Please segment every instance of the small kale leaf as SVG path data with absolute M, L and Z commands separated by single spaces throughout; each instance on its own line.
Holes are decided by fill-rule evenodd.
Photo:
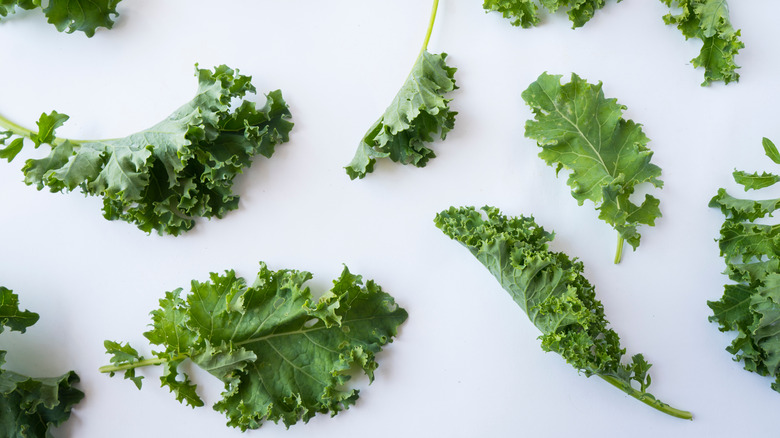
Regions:
M 60 425 L 69 418 L 72 409 L 85 395 L 73 386 L 80 379 L 73 370 L 59 377 L 45 378 L 33 378 L 1 368 L 5 363 L 6 351 L 0 350 L 0 436 L 11 438 L 51 438 L 51 430 Z M 5 287 L 0 287 L 0 334 L 6 327 L 13 331 L 23 332 L 38 320 L 38 315 L 32 312 L 19 310 L 18 296 Z
M 14 12 L 15 8 L 29 10 L 41 8 L 49 23 L 54 25 L 60 32 L 72 33 L 76 31 L 81 31 L 88 37 L 92 37 L 95 33 L 96 29 L 100 27 L 111 29 L 114 24 L 114 19 L 118 14 L 115 8 L 121 0 L 48 0 L 46 8 L 42 4 L 42 0 L 0 0 L 0 17 L 5 17 Z
M 549 251 L 548 244 L 554 237 L 528 217 L 506 217 L 495 207 L 483 207 L 481 212 L 472 207 L 451 208 L 436 215 L 435 224 L 447 236 L 461 243 L 488 269 L 541 332 L 540 340 L 543 351 L 558 353 L 571 365 L 587 376 L 598 376 L 635 398 L 662 412 L 676 417 L 690 419 L 691 413 L 673 408 L 646 392 L 651 380 L 648 373 L 650 365 L 641 354 L 634 355 L 628 365 L 620 362 L 626 350 L 621 347 L 618 334 L 608 326 L 602 303 L 595 298 L 595 289 L 583 275 L 583 263 L 563 253 Z
M 397 335 L 398 326 L 406 320 L 408 314 L 373 281 L 363 282 L 361 276 L 350 273 L 346 266 L 330 291 L 316 300 L 304 283 L 313 277 L 308 272 L 289 270 L 272 271 L 262 262 L 257 277 L 251 285 L 230 270 L 223 275 L 212 273 L 208 282 L 193 281 L 189 295 L 183 298 L 179 289 L 169 292 L 160 301 L 160 308 L 152 312 L 152 329 L 143 334 L 151 343 L 164 348 L 145 360 L 131 346 L 108 341 L 106 345 L 112 364 L 101 368 L 102 372 L 113 374 L 121 371 L 139 387 L 141 380 L 126 371 L 149 365 L 163 365 L 162 386 L 169 388 L 179 401 L 194 407 L 203 405 L 190 378 L 179 370 L 179 365 L 187 359 L 224 382 L 225 390 L 213 408 L 227 416 L 229 425 L 243 430 L 259 428 L 264 421 L 283 422 L 287 427 L 301 420 L 306 422 L 317 413 L 336 414 L 354 404 L 359 392 L 349 387 L 348 382 L 354 369 L 361 369 L 372 381 L 377 364 L 375 355 Z
M 603 8 L 606 0 L 484 0 L 483 7 L 488 12 L 495 11 L 501 13 L 504 18 L 510 19 L 512 25 L 527 28 L 538 25 L 540 22 L 538 2 L 551 13 L 555 13 L 560 8 L 568 8 L 567 13 L 572 24 L 572 28 L 577 28 L 582 26 L 592 18 L 597 10 Z
M 361 141 L 353 159 L 345 168 L 350 179 L 363 178 L 373 170 L 376 159 L 385 157 L 402 164 L 411 164 L 417 167 L 424 167 L 435 154 L 428 146 L 437 136 L 444 140 L 448 132 L 454 127 L 456 112 L 451 110 L 449 106 L 450 99 L 444 96 L 457 88 L 454 78 L 457 69 L 448 66 L 445 61 L 447 54 L 432 54 L 423 49 L 406 81 L 385 112 L 371 127 Z
M 665 5 L 680 11 L 678 14 L 670 13 L 663 17 L 665 24 L 676 25 L 687 39 L 692 38 L 701 39 L 703 45 L 699 55 L 691 61 L 695 67 L 701 67 L 705 69 L 703 87 L 714 81 L 722 81 L 726 84 L 739 81 L 739 74 L 735 72 L 738 67 L 733 59 L 744 46 L 740 39 L 740 31 L 733 28 L 730 22 L 728 5 L 726 0 L 661 0 Z
M 605 99 L 601 83 L 591 85 L 573 73 L 569 83 L 561 85 L 561 76 L 544 73 L 521 94 L 534 113 L 535 119 L 526 122 L 525 136 L 536 141 L 542 149 L 539 155 L 548 165 L 556 167 L 556 173 L 565 168 L 571 171 L 567 183 L 572 189 L 572 194 L 581 206 L 586 199 L 592 201 L 599 212 L 599 217 L 618 231 L 619 237 L 617 256 L 615 262 L 619 262 L 624 240 L 636 249 L 641 241 L 637 229 L 640 224 L 654 225 L 656 219 L 661 216 L 658 199 L 648 194 L 639 206 L 630 200 L 636 185 L 647 182 L 659 188 L 664 184 L 660 179 L 661 169 L 650 162 L 653 153 L 646 146 L 649 141 L 638 124 L 621 116 L 626 106 L 618 104 L 616 99 Z

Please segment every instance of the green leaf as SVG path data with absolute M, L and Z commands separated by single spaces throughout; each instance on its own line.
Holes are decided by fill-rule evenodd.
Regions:
M 720 252 L 726 264 L 725 274 L 737 284 L 726 284 L 722 299 L 708 302 L 713 314 L 709 320 L 718 324 L 720 331 L 736 331 L 735 339 L 725 350 L 734 355 L 734 359 L 743 363 L 746 370 L 774 378 L 771 387 L 780 393 L 780 226 L 754 222 L 772 215 L 780 206 L 780 199 L 751 200 L 734 198 L 721 188 L 709 203 L 710 207 L 720 208 L 725 217 L 718 241 Z M 744 178 L 774 179 L 756 173 L 734 172 L 735 179 L 747 188 L 761 188 L 771 184 Z M 772 142 L 764 138 L 763 145 L 766 155 L 775 162 L 779 155 Z
M 377 364 L 375 356 L 397 333 L 397 328 L 407 317 L 407 313 L 395 304 L 393 298 L 372 281 L 363 284 L 362 278 L 345 269 L 330 291 L 316 299 L 303 284 L 311 278 L 311 273 L 291 270 L 270 271 L 262 262 L 256 280 L 250 285 L 231 270 L 222 275 L 212 273 L 208 282 L 193 281 L 190 294 L 183 300 L 178 289 L 168 293 L 160 302 L 160 308 L 152 312 L 152 329 L 144 334 L 151 343 L 164 347 L 164 351 L 153 353 L 157 358 L 141 361 L 133 349 L 125 361 L 119 360 L 114 347 L 112 365 L 100 369 L 109 373 L 138 366 L 159 365 L 165 366 L 162 384 L 174 392 L 177 399 L 194 407 L 203 405 L 189 376 L 178 370 L 178 365 L 187 358 L 225 383 L 223 398 L 213 406 L 228 417 L 228 425 L 244 430 L 258 428 L 265 421 L 281 422 L 289 426 L 301 420 L 307 421 L 319 412 L 335 414 L 353 404 L 358 396 L 357 390 L 350 388 L 348 382 L 355 369 L 361 369 L 372 381 Z
M 0 350 L 0 436 L 11 438 L 49 438 L 53 428 L 58 426 L 69 418 L 72 408 L 83 398 L 84 394 L 72 386 L 79 381 L 79 377 L 72 371 L 58 377 L 48 378 L 33 378 L 4 369 L 6 351 Z M 28 311 L 20 311 L 18 297 L 10 290 L 0 286 L 0 334 L 4 327 L 24 333 L 26 328 L 34 324 L 38 319 L 38 315 Z
M 73 386 L 80 378 L 72 371 L 58 377 L 50 378 L 30 378 L 13 372 L 0 369 L 0 436 L 12 438 L 46 438 L 51 437 L 52 429 L 60 425 L 69 418 L 73 407 L 83 398 L 84 394 Z
M 145 359 L 137 353 L 138 352 L 127 343 L 123 345 L 113 341 L 106 340 L 104 344 L 107 354 L 113 355 L 110 361 L 113 364 L 120 365 L 137 364 L 143 361 Z M 137 388 L 141 390 L 143 376 L 137 376 L 135 368 L 131 367 L 125 370 L 124 378 L 133 381 Z M 115 373 L 111 372 L 112 377 Z
M 18 297 L 13 291 L 1 286 L 0 287 L 0 332 L 1 334 L 6 326 L 12 331 L 25 332 L 27 327 L 30 327 L 38 321 L 39 315 L 33 312 L 19 310 L 19 304 Z
M 539 330 L 542 349 L 560 354 L 568 363 L 587 376 L 598 375 L 630 395 L 665 413 L 683 418 L 691 418 L 689 413 L 672 408 L 645 392 L 651 380 L 647 373 L 650 366 L 641 355 L 634 356 L 629 364 L 620 363 L 625 351 L 620 345 L 619 337 L 608 325 L 602 304 L 595 298 L 595 289 L 584 276 L 582 263 L 562 253 L 549 251 L 548 244 L 553 236 L 528 217 L 506 217 L 493 207 L 483 207 L 481 212 L 471 207 L 457 208 L 453 207 L 436 215 L 435 223 L 446 235 L 462 244 L 489 270 Z M 640 390 L 633 388 L 632 382 L 639 385 Z
M 142 231 L 177 235 L 192 228 L 196 217 L 219 218 L 238 207 L 238 197 L 231 191 L 234 178 L 250 165 L 255 155 L 272 156 L 276 144 L 288 141 L 291 128 L 290 113 L 279 91 L 270 92 L 263 107 L 247 101 L 235 102 L 256 91 L 249 78 L 224 65 L 211 70 L 198 69 L 199 87 L 194 99 L 181 107 L 165 120 L 150 128 L 123 138 L 98 141 L 78 141 L 55 138 L 55 131 L 68 117 L 55 112 L 41 117 L 38 134 L 30 135 L 36 146 L 45 143 L 52 147 L 47 157 L 27 161 L 23 169 L 26 183 L 41 189 L 47 187 L 53 192 L 81 189 L 84 193 L 103 197 L 104 216 L 112 221 L 118 219 L 136 224 Z
M 387 157 L 402 164 L 411 164 L 417 167 L 424 167 L 430 159 L 435 157 L 434 151 L 427 146 L 438 137 L 444 140 L 448 132 L 454 127 L 456 113 L 449 108 L 450 99 L 444 96 L 457 88 L 453 77 L 457 69 L 448 66 L 445 62 L 446 54 L 432 54 L 424 50 L 417 60 L 408 78 L 383 115 L 371 127 L 361 141 L 353 160 L 344 168 L 351 179 L 364 178 L 366 174 L 372 172 L 376 159 Z
M 572 189 L 572 194 L 581 206 L 586 199 L 592 201 L 599 212 L 599 218 L 611 225 L 635 250 L 641 239 L 636 227 L 641 224 L 654 225 L 655 219 L 661 216 L 658 199 L 646 194 L 643 204 L 637 205 L 630 200 L 636 185 L 647 182 L 659 188 L 664 184 L 660 179 L 661 169 L 650 162 L 653 153 L 646 146 L 649 141 L 637 123 L 622 118 L 623 107 L 614 99 L 605 99 L 601 83 L 593 85 L 572 74 L 571 82 L 561 85 L 561 76 L 544 73 L 521 94 L 534 113 L 535 119 L 526 122 L 525 136 L 536 141 L 542 149 L 539 155 L 548 165 L 556 167 L 556 173 L 564 168 L 571 171 L 567 183 Z
M 42 6 L 41 0 L 0 0 L 0 16 L 4 17 L 14 12 L 15 7 L 27 10 L 41 8 L 50 23 L 54 25 L 58 31 L 70 33 L 77 31 L 83 32 L 89 37 L 93 36 L 97 28 L 102 27 L 109 29 L 113 27 L 114 19 L 118 14 L 115 8 L 121 0 L 49 0 L 46 7 Z
M 780 153 L 772 141 L 765 137 L 762 140 L 762 145 L 764 149 L 765 153 L 771 160 L 777 164 L 780 164 Z
M 720 208 L 724 215 L 731 218 L 736 222 L 745 221 L 754 221 L 757 219 L 769 216 L 780 207 L 780 199 L 755 200 L 739 199 L 728 194 L 722 187 L 716 195 L 710 200 L 709 207 L 716 208 Z
M 10 142 L 7 147 L 0 149 L 0 159 L 6 159 L 10 163 L 21 151 L 23 147 L 23 138 L 16 138 Z M 0 145 L 5 144 L 4 141 L 0 141 Z
M 49 114 L 42 114 L 37 122 L 38 132 L 31 134 L 30 138 L 34 143 L 36 149 L 43 144 L 53 144 L 55 140 L 54 134 L 56 129 L 62 126 L 69 118 L 69 116 L 53 111 Z
M 484 0 L 483 7 L 487 12 L 494 11 L 501 13 L 504 18 L 510 19 L 513 26 L 520 26 L 527 28 L 538 25 L 540 21 L 537 2 L 533 0 Z M 560 8 L 568 8 L 568 15 L 571 22 L 573 23 L 572 28 L 577 28 L 582 26 L 591 19 L 597 10 L 603 8 L 605 4 L 605 0 L 579 0 L 575 1 L 567 0 L 540 0 L 541 5 L 551 13 L 555 12 Z
M 757 172 L 751 173 L 740 171 L 734 171 L 733 176 L 736 182 L 744 187 L 744 191 L 755 190 L 771 186 L 780 181 L 780 176 L 764 172 L 760 176 Z
M 664 4 L 680 12 L 676 15 L 671 12 L 663 17 L 666 24 L 676 25 L 682 32 L 686 39 L 693 38 L 702 40 L 703 44 L 700 54 L 692 60 L 694 67 L 703 67 L 705 71 L 705 79 L 702 85 L 707 85 L 714 81 L 722 81 L 727 84 L 739 80 L 739 74 L 735 72 L 738 67 L 734 61 L 734 56 L 745 46 L 740 40 L 740 31 L 733 28 L 730 22 L 728 5 L 726 0 L 661 0 Z

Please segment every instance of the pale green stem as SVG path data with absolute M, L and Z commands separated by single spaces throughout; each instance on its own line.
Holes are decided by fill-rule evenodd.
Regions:
M 179 355 L 169 359 L 163 358 L 155 358 L 147 359 L 136 362 L 123 364 L 124 365 L 107 365 L 99 368 L 99 372 L 104 373 L 113 373 L 126 370 L 143 367 L 160 365 L 168 362 L 186 359 L 188 356 L 184 354 Z
M 623 236 L 619 233 L 618 234 L 618 240 L 616 253 L 614 261 L 614 264 L 619 264 L 622 258 L 622 253 L 624 244 L 624 240 Z
M 421 53 L 427 50 L 428 45 L 432 32 L 436 17 L 438 8 L 439 0 L 434 0 L 433 5 L 432 11 L 426 35 L 421 51 Z
M 2 116 L 0 116 L 0 127 L 11 132 L 16 135 L 23 137 L 30 138 L 34 132 L 19 125 L 9 120 Z
M 31 139 L 31 135 L 36 134 L 36 132 L 19 125 L 0 115 L 0 128 L 4 128 L 6 130 L 11 132 L 15 135 L 29 139 Z M 67 141 L 74 145 L 78 145 L 86 143 L 99 142 L 106 142 L 116 140 L 116 139 L 86 140 L 60 138 L 56 138 L 51 145 L 55 146 L 59 145 Z
M 604 380 L 621 390 L 632 397 L 662 412 L 671 416 L 683 419 L 691 420 L 693 417 L 690 412 L 674 408 L 658 400 L 650 394 L 640 391 L 629 386 L 623 382 L 611 376 L 598 375 Z

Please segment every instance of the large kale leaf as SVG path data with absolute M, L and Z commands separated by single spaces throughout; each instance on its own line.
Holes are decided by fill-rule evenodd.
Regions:
M 720 208 L 725 217 L 718 241 L 721 255 L 726 263 L 726 274 L 734 283 L 725 285 L 724 293 L 720 300 L 707 302 L 713 313 L 709 320 L 718 323 L 720 331 L 737 331 L 736 338 L 726 350 L 734 356 L 736 361 L 742 361 L 746 370 L 774 378 L 772 388 L 780 393 L 780 226 L 754 222 L 760 219 L 768 217 L 780 208 L 780 199 L 751 200 L 735 198 L 721 188 L 709 203 L 710 207 Z M 764 147 L 767 155 L 776 163 L 780 163 L 780 155 L 772 142 L 765 138 Z M 743 179 L 745 172 L 735 172 L 735 180 L 747 189 L 756 188 L 755 181 Z M 759 176 L 764 181 L 758 188 L 771 185 L 768 181 L 780 181 L 780 176 L 765 173 Z
M 679 11 L 677 14 L 671 12 L 664 17 L 665 23 L 675 25 L 680 29 L 686 39 L 695 38 L 702 41 L 703 45 L 699 55 L 691 61 L 695 67 L 703 67 L 705 71 L 705 78 L 702 85 L 707 85 L 713 81 L 722 81 L 727 84 L 739 80 L 739 74 L 735 72 L 738 67 L 734 61 L 734 56 L 745 46 L 740 40 L 740 31 L 733 28 L 730 22 L 728 5 L 726 0 L 661 0 L 664 4 Z
M 548 244 L 554 237 L 528 217 L 506 217 L 493 207 L 484 207 L 481 212 L 471 207 L 457 208 L 453 207 L 436 215 L 435 223 L 446 235 L 462 244 L 489 270 L 539 330 L 542 349 L 560 354 L 567 362 L 587 376 L 597 375 L 633 397 L 667 414 L 682 418 L 692 418 L 690 413 L 673 408 L 646 392 L 651 380 L 648 371 L 651 365 L 639 354 L 633 356 L 629 364 L 620 363 L 625 350 L 621 348 L 618 334 L 608 326 L 602 304 L 595 298 L 595 289 L 584 276 L 582 263 L 562 253 L 549 251 Z
M 122 372 L 140 388 L 142 379 L 134 373 L 139 366 L 163 365 L 162 386 L 167 386 L 179 400 L 194 407 L 203 405 L 189 377 L 178 370 L 178 365 L 187 358 L 225 383 L 223 398 L 213 406 L 228 417 L 228 425 L 246 430 L 260 427 L 264 421 L 282 422 L 289 426 L 301 420 L 305 422 L 319 412 L 334 415 L 356 402 L 358 391 L 348 386 L 352 368 L 361 369 L 372 381 L 377 364 L 375 356 L 397 333 L 397 328 L 407 317 L 406 311 L 396 305 L 393 299 L 371 280 L 364 285 L 361 277 L 350 273 L 346 266 L 330 291 L 316 300 L 304 283 L 312 277 L 308 272 L 288 270 L 270 271 L 263 262 L 254 284 L 248 285 L 231 270 L 222 275 L 212 273 L 208 283 L 192 282 L 191 293 L 185 298 L 181 297 L 181 288 L 168 293 L 160 302 L 160 308 L 152 312 L 152 329 L 144 334 L 149 341 L 164 348 L 149 359 L 144 359 L 130 345 L 107 341 L 106 345 L 112 364 L 100 369 L 111 374 Z
M 197 69 L 199 84 L 196 96 L 160 123 L 148 129 L 123 138 L 94 141 L 58 139 L 54 131 L 67 120 L 68 116 L 54 112 L 42 115 L 38 123 L 38 132 L 27 135 L 13 128 L 0 134 L 0 143 L 8 146 L 0 152 L 0 157 L 11 160 L 21 149 L 23 135 L 29 137 L 38 148 L 43 143 L 51 146 L 51 154 L 41 159 L 28 160 L 23 169 L 26 183 L 41 189 L 47 187 L 53 192 L 80 188 L 85 194 L 103 196 L 103 215 L 110 220 L 120 219 L 135 224 L 143 231 L 177 235 L 192 228 L 196 217 L 219 218 L 238 207 L 238 197 L 232 193 L 233 180 L 258 154 L 271 158 L 277 144 L 288 141 L 291 128 L 290 113 L 279 90 L 271 92 L 262 106 L 243 99 L 247 93 L 256 92 L 250 78 L 224 65 L 211 70 Z
M 5 17 L 13 13 L 15 8 L 29 10 L 41 8 L 49 23 L 53 24 L 59 31 L 70 33 L 77 31 L 84 32 L 88 37 L 92 37 L 98 27 L 112 28 L 114 21 L 114 17 L 118 15 L 116 7 L 121 0 L 49 0 L 45 3 L 41 0 L 0 0 L 0 17 Z
M 606 0 L 484 0 L 483 8 L 488 11 L 495 11 L 501 13 L 504 18 L 510 19 L 512 25 L 527 28 L 538 25 L 540 21 L 539 12 L 539 3 L 552 14 L 560 8 L 566 9 L 573 28 L 581 27 L 592 18 L 596 11 L 604 7 Z
M 83 398 L 84 394 L 72 386 L 80 380 L 75 372 L 71 371 L 59 377 L 47 378 L 33 378 L 4 369 L 6 351 L 0 350 L 0 436 L 10 438 L 51 438 L 51 430 L 61 424 L 69 418 L 72 408 Z M 11 330 L 23 333 L 39 319 L 37 314 L 19 309 L 18 296 L 5 287 L 0 287 L 0 334 L 7 327 Z
M 444 96 L 457 88 L 454 79 L 455 68 L 449 67 L 445 62 L 447 54 L 432 54 L 423 49 L 406 81 L 385 112 L 371 127 L 361 141 L 353 159 L 345 168 L 350 179 L 363 178 L 373 170 L 376 159 L 385 157 L 402 164 L 411 164 L 417 167 L 424 167 L 430 159 L 435 157 L 434 151 L 427 146 L 438 136 L 444 141 L 448 132 L 454 127 L 456 113 L 449 108 L 450 99 Z
M 617 103 L 617 99 L 605 99 L 601 82 L 593 86 L 573 73 L 570 83 L 560 85 L 561 76 L 544 73 L 521 94 L 534 113 L 535 119 L 527 121 L 525 135 L 536 141 L 542 149 L 539 155 L 548 165 L 556 167 L 556 173 L 565 168 L 571 171 L 567 183 L 572 189 L 572 194 L 581 206 L 586 199 L 592 201 L 599 212 L 599 217 L 618 231 L 619 238 L 617 263 L 624 239 L 636 250 L 641 240 L 637 227 L 641 224 L 652 225 L 661 214 L 658 199 L 648 194 L 639 206 L 630 200 L 636 185 L 647 182 L 659 188 L 664 184 L 660 179 L 661 169 L 650 162 L 653 153 L 646 146 L 649 141 L 638 124 L 622 117 L 624 106 Z

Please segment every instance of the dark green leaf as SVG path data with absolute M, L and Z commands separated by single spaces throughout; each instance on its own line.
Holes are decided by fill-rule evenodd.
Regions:
M 48 378 L 33 378 L 1 368 L 5 363 L 6 351 L 0 350 L 0 437 L 9 438 L 51 438 L 52 429 L 60 425 L 69 418 L 72 409 L 85 395 L 73 386 L 80 378 L 72 371 L 58 377 Z M 0 334 L 5 326 L 23 333 L 39 319 L 37 314 L 19 309 L 18 297 L 10 290 L 0 286 Z
M 27 10 L 42 8 L 43 12 L 47 18 L 49 23 L 53 24 L 59 31 L 70 33 L 77 31 L 84 32 L 88 37 L 92 37 L 98 27 L 111 28 L 117 15 L 116 6 L 122 0 L 49 0 L 45 2 L 38 0 L 0 0 L 0 18 L 13 13 L 16 7 Z
M 175 393 L 177 399 L 192 406 L 203 405 L 189 377 L 178 370 L 179 363 L 187 358 L 225 383 L 224 398 L 213 406 L 228 417 L 228 425 L 244 430 L 257 428 L 266 420 L 292 425 L 300 420 L 307 421 L 319 412 L 335 414 L 355 403 L 358 393 L 347 384 L 354 366 L 360 369 L 372 379 L 377 363 L 374 356 L 397 334 L 397 328 L 407 317 L 407 313 L 396 305 L 393 299 L 371 280 L 364 285 L 362 279 L 345 269 L 330 291 L 316 300 L 304 283 L 311 278 L 311 273 L 291 270 L 271 271 L 262 263 L 256 280 L 250 285 L 230 271 L 223 275 L 211 274 L 209 282 L 193 281 L 190 294 L 183 300 L 178 290 L 168 293 L 160 302 L 160 308 L 152 312 L 153 328 L 144 335 L 154 344 L 164 347 L 164 351 L 155 352 L 156 359 L 145 361 L 150 365 L 163 365 L 165 369 L 161 383 Z M 112 360 L 113 365 L 101 368 L 105 372 L 140 365 L 137 354 L 131 353 L 125 362 Z
M 542 333 L 540 337 L 543 350 L 558 353 L 571 365 L 587 376 L 598 375 L 629 394 L 666 413 L 684 418 L 690 418 L 690 413 L 677 410 L 657 400 L 645 391 L 651 380 L 647 373 L 650 366 L 641 355 L 634 356 L 628 365 L 620 363 L 625 351 L 620 345 L 619 337 L 608 325 L 602 304 L 596 299 L 594 288 L 584 276 L 582 263 L 562 253 L 549 251 L 547 245 L 553 237 L 529 217 L 506 217 L 493 207 L 483 207 L 483 213 L 471 207 L 459 208 L 453 207 L 436 215 L 435 223 L 446 235 L 462 244 L 487 268 Z M 640 386 L 639 392 L 632 387 L 632 382 Z

